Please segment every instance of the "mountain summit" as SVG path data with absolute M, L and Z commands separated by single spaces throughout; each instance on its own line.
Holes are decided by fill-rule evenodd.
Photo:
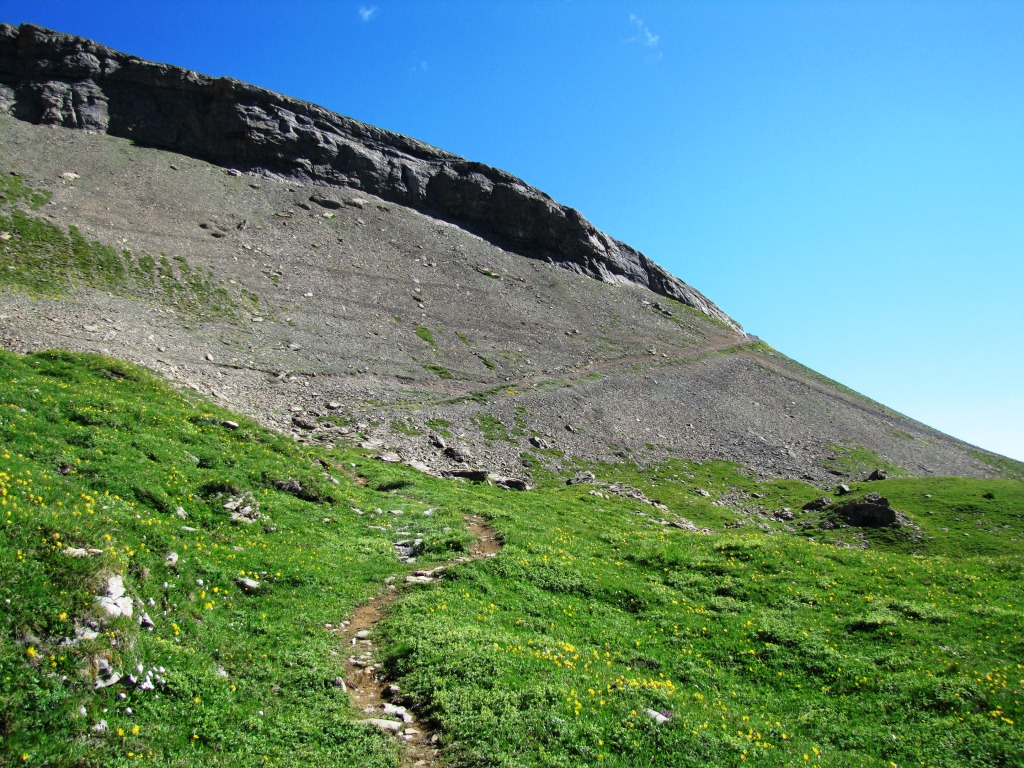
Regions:
M 29 25 L 0 27 L 0 164 L 42 195 L 36 216 L 67 242 L 35 263 L 9 244 L 3 334 L 8 347 L 99 350 L 142 363 L 249 413 L 264 423 L 310 440 L 356 439 L 386 448 L 423 469 L 518 476 L 537 466 L 572 467 L 576 462 L 657 460 L 667 457 L 737 461 L 762 476 L 801 477 L 821 484 L 886 463 L 912 474 L 988 475 L 994 471 L 982 453 L 826 380 L 751 337 L 711 301 L 636 250 L 597 230 L 580 215 L 511 175 L 416 141 L 247 84 L 141 60 L 90 41 Z

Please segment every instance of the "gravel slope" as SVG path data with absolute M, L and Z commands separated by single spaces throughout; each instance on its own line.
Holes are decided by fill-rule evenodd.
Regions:
M 739 461 L 763 476 L 805 477 L 826 486 L 837 479 L 822 466 L 837 442 L 863 446 L 915 474 L 985 475 L 991 472 L 965 445 L 819 378 L 739 331 L 634 284 L 603 282 L 507 251 L 451 223 L 355 190 L 260 174 L 244 174 L 114 137 L 33 125 L 0 115 L 0 168 L 54 194 L 38 214 L 65 229 L 76 225 L 86 237 L 139 254 L 179 256 L 232 298 L 234 316 L 191 317 L 163 293 L 127 285 L 111 294 L 80 286 L 57 299 L 0 292 L 0 334 L 6 347 L 23 350 L 58 347 L 105 352 L 146 365 L 305 440 L 371 440 L 439 470 L 475 466 L 508 475 L 522 475 L 524 451 L 550 465 L 611 460 L 655 461 L 668 456 Z

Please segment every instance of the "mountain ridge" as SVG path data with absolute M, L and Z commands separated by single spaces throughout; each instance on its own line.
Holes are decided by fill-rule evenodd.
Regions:
M 0 108 L 30 122 L 106 133 L 244 170 L 262 169 L 292 177 L 362 189 L 383 199 L 444 217 L 527 257 L 545 260 L 604 282 L 631 281 L 692 307 L 739 330 L 738 324 L 700 292 L 664 270 L 641 252 L 597 230 L 575 210 L 562 205 L 509 173 L 449 153 L 405 136 L 368 125 L 311 104 L 229 78 L 214 78 L 169 65 L 148 62 L 85 39 L 26 24 L 0 26 Z

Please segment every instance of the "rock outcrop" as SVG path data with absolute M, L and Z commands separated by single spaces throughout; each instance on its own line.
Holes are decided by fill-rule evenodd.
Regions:
M 631 282 L 683 303 L 738 330 L 739 326 L 702 294 L 662 269 L 639 251 L 599 231 L 575 210 L 559 204 L 514 176 L 479 163 L 472 162 L 410 138 L 361 123 L 319 107 L 228 78 L 213 78 L 172 66 L 145 61 L 85 39 L 27 25 L 0 25 L 0 109 L 22 120 L 110 134 L 144 145 L 182 153 L 240 170 L 264 171 L 363 190 L 381 198 L 450 220 L 522 256 L 544 260 L 606 282 Z
M 879 527 L 897 525 L 899 521 L 896 510 L 892 509 L 887 498 L 875 493 L 868 493 L 861 499 L 845 503 L 837 509 L 840 516 L 850 525 L 858 527 Z

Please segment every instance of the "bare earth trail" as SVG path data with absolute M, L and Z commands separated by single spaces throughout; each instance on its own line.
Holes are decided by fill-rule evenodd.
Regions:
M 356 708 L 365 714 L 364 722 L 393 733 L 404 742 L 405 749 L 399 764 L 405 768 L 430 768 L 442 765 L 437 745 L 438 733 L 429 726 L 417 720 L 412 712 L 396 703 L 401 697 L 398 687 L 380 678 L 380 665 L 374 657 L 372 635 L 374 628 L 385 616 L 387 608 L 401 596 L 401 591 L 390 583 L 386 590 L 354 610 L 345 626 L 339 632 L 348 655 L 344 685 Z M 467 555 L 423 570 L 414 571 L 404 579 L 408 584 L 429 583 L 437 580 L 438 574 L 451 567 L 478 559 L 495 556 L 502 546 L 501 539 L 481 516 L 465 515 L 465 526 L 474 538 Z
M 667 352 L 659 357 L 652 357 L 651 353 L 625 355 L 609 358 L 592 360 L 584 364 L 561 368 L 556 373 L 546 372 L 502 380 L 497 389 L 512 389 L 523 391 L 554 383 L 572 384 L 596 375 L 609 376 L 632 370 L 650 369 L 673 365 L 690 364 L 729 350 L 742 350 L 753 343 L 744 336 L 724 335 L 708 338 L 704 344 L 687 350 L 684 354 L 674 354 L 670 357 Z M 488 394 L 495 389 L 494 383 L 479 389 L 458 389 L 445 381 L 425 380 L 415 382 L 418 390 L 437 394 L 438 399 L 425 401 L 426 405 L 448 402 L 454 397 L 459 399 Z

